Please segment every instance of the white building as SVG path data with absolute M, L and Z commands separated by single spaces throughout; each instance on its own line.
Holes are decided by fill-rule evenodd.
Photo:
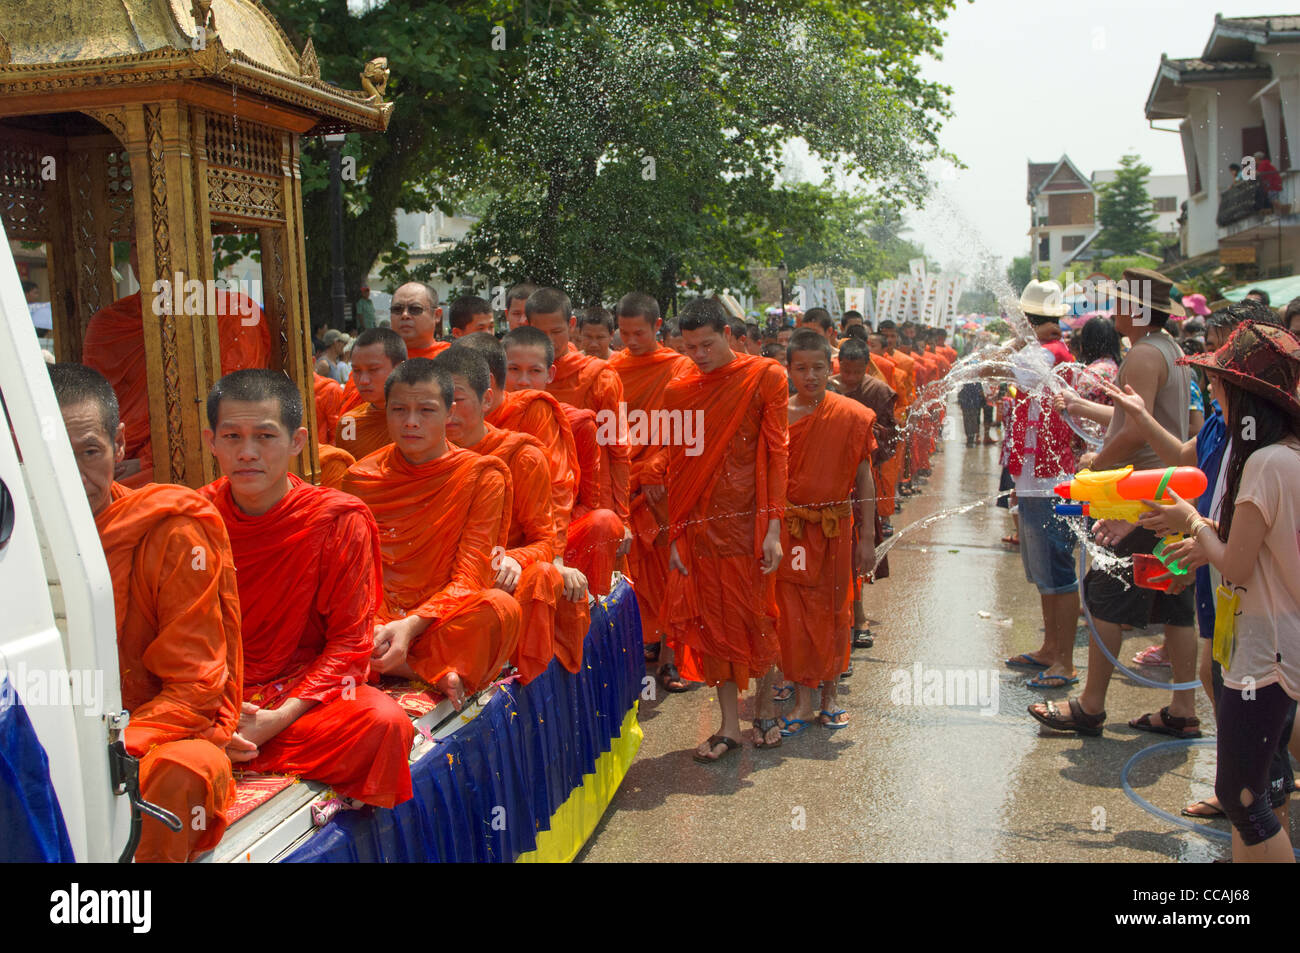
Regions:
M 1298 195 L 1288 130 L 1300 130 L 1300 16 L 1218 18 L 1199 58 L 1171 59 L 1163 55 L 1144 110 L 1148 120 L 1177 120 L 1183 146 L 1189 196 L 1186 222 L 1181 237 L 1182 255 L 1249 269 L 1252 276 L 1268 277 L 1292 274 L 1300 257 L 1300 215 L 1296 214 Z M 1262 152 L 1280 172 L 1281 194 L 1271 201 L 1259 196 L 1259 182 L 1235 182 L 1229 166 Z
M 1046 266 L 1055 278 L 1078 258 L 1089 257 L 1097 250 L 1091 247 L 1100 230 L 1098 211 L 1099 195 L 1098 186 L 1115 178 L 1116 170 L 1103 170 L 1086 177 L 1065 154 L 1057 162 L 1028 163 L 1028 203 L 1031 207 L 1030 250 L 1032 273 L 1037 274 L 1040 266 Z M 1171 240 L 1177 234 L 1180 206 L 1187 197 L 1187 188 L 1184 177 L 1179 175 L 1150 175 L 1145 182 L 1157 218 L 1152 227 Z

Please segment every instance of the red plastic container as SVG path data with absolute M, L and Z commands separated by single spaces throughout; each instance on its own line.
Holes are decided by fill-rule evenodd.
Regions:
M 1156 556 L 1148 554 L 1133 554 L 1134 580 L 1136 585 L 1145 588 L 1161 591 L 1167 591 L 1174 580 L 1168 579 L 1157 582 L 1151 581 L 1156 577 L 1160 576 L 1169 572 L 1168 568 L 1164 566 Z

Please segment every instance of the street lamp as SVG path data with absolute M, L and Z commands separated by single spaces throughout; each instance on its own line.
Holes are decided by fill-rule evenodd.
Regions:
M 785 328 L 786 324 L 785 293 L 785 283 L 788 276 L 788 268 L 783 260 L 777 268 L 777 274 L 779 279 L 780 287 L 781 328 Z
M 331 327 L 342 330 L 344 323 L 344 313 L 346 298 L 344 270 L 342 170 L 341 148 L 346 138 L 345 134 L 335 133 L 324 136 L 329 154 L 331 293 Z

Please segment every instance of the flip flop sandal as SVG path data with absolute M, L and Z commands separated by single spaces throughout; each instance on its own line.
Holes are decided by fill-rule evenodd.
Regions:
M 741 742 L 719 735 L 715 735 L 706 740 L 711 749 L 720 744 L 725 745 L 725 749 L 721 754 L 712 757 L 700 755 L 697 751 L 692 758 L 698 763 L 711 764 L 722 760 L 733 751 L 742 747 Z
M 1009 667 L 1018 668 L 1030 668 L 1045 669 L 1049 667 L 1048 664 L 1040 662 L 1027 653 L 1020 653 L 1022 654 L 1006 660 L 1004 664 Z
M 842 680 L 846 680 L 852 676 L 854 670 L 853 663 L 851 660 L 847 668 L 839 677 Z
M 1222 817 L 1226 816 L 1225 812 L 1215 805 L 1206 800 L 1200 800 L 1182 809 L 1181 814 L 1188 817 L 1206 819 Z M 1202 806 L 1210 809 L 1210 811 L 1203 813 L 1196 812 L 1190 809 Z
M 1135 664 L 1157 667 L 1171 667 L 1171 663 L 1163 651 L 1163 646 L 1151 646 L 1133 656 L 1132 661 Z
M 662 643 L 657 642 L 650 645 L 648 643 L 644 650 L 644 657 L 646 662 L 653 663 L 658 662 L 661 653 Z
M 779 719 L 782 723 L 780 730 L 783 737 L 789 737 L 797 735 L 803 732 L 808 724 L 804 720 L 795 718 L 783 718 Z M 799 726 L 793 728 L 790 726 Z
M 852 648 L 870 648 L 874 646 L 874 638 L 869 629 L 853 629 Z
M 1129 726 L 1139 730 L 1166 735 L 1182 739 L 1202 738 L 1199 719 L 1194 716 L 1183 718 L 1169 714 L 1169 706 L 1164 706 L 1159 713 L 1163 724 L 1155 724 L 1150 712 L 1128 722 Z
M 795 696 L 796 690 L 792 684 L 787 683 L 779 686 L 774 686 L 773 691 L 773 699 L 777 702 L 787 702 Z
M 774 743 L 768 743 L 764 740 L 766 735 L 772 728 L 777 727 L 779 719 L 775 718 L 756 719 L 752 722 L 755 734 L 754 745 L 756 749 L 768 749 L 778 747 L 782 744 L 780 738 Z
M 666 663 L 660 667 L 657 678 L 662 688 L 669 693 L 683 693 L 689 690 L 688 686 L 681 684 L 676 687 L 669 683 L 683 683 L 684 681 L 673 663 Z
M 821 722 L 822 726 L 832 730 L 836 730 L 848 727 L 848 722 L 837 723 L 835 719 L 840 715 L 848 713 L 843 709 L 839 709 L 833 712 L 823 710 L 819 712 L 819 716 L 825 716 L 830 720 L 825 722 Z
M 1106 719 L 1105 712 L 1095 715 L 1090 715 L 1083 711 L 1077 699 L 1072 698 L 1068 700 L 1068 709 L 1069 721 L 1064 717 L 1064 713 L 1053 700 L 1046 703 L 1044 713 L 1036 712 L 1034 704 L 1028 707 L 1029 714 L 1042 724 L 1053 730 L 1063 732 L 1074 732 L 1088 736 L 1100 736 Z
M 1038 689 L 1056 689 L 1065 688 L 1077 684 L 1080 680 L 1078 676 L 1069 677 L 1058 675 L 1046 675 L 1041 673 L 1024 682 L 1027 687 Z

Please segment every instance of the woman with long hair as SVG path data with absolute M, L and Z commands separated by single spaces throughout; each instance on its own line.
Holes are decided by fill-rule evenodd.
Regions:
M 1142 518 L 1143 525 L 1180 531 L 1188 537 L 1170 548 L 1172 557 L 1188 568 L 1209 564 L 1223 575 L 1216 594 L 1215 658 L 1223 665 L 1224 687 L 1219 697 L 1216 796 L 1233 825 L 1233 862 L 1262 861 L 1293 862 L 1294 857 L 1287 831 L 1283 830 L 1270 804 L 1269 770 L 1300 697 L 1300 398 L 1300 341 L 1279 327 L 1246 320 L 1218 352 L 1180 358 L 1179 363 L 1197 365 L 1218 379 L 1231 443 L 1223 462 L 1221 518 L 1215 524 L 1171 491 L 1172 507 L 1148 502 L 1153 511 Z

